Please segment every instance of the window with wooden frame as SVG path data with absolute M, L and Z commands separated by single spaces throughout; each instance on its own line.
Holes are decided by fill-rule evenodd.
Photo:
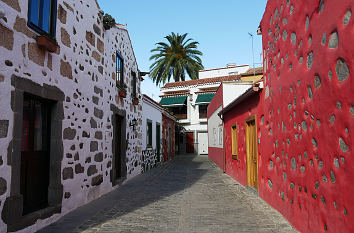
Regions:
M 136 73 L 132 71 L 131 73 L 132 77 L 132 98 L 136 98 L 137 96 L 137 78 Z
M 41 34 L 49 35 L 52 38 L 56 37 L 55 36 L 56 27 L 57 7 L 57 1 L 55 0 L 29 0 L 28 17 L 28 26 L 37 32 Z
M 123 87 L 124 85 L 124 60 L 120 53 L 118 52 L 116 52 L 116 86 L 119 87 Z
M 147 132 L 146 145 L 146 146 L 151 148 L 152 146 L 152 122 L 151 120 L 147 120 L 147 124 L 146 128 Z
M 222 146 L 223 144 L 223 130 L 222 126 L 219 126 L 219 146 Z
M 231 126 L 231 145 L 232 159 L 233 159 L 237 160 L 238 158 L 238 145 L 237 138 L 238 140 L 237 133 L 237 124 L 235 124 Z

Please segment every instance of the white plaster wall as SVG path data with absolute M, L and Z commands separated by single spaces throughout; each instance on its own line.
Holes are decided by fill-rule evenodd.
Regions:
M 218 115 L 218 113 L 222 110 L 222 106 L 221 106 L 209 117 L 208 122 L 208 139 L 209 147 L 222 148 L 223 148 L 223 137 L 220 137 L 220 129 L 221 131 L 221 135 L 223 135 L 223 131 L 222 122 L 221 118 Z
M 155 107 L 148 102 L 143 99 L 142 110 L 142 117 L 143 121 L 142 128 L 142 150 L 145 150 L 147 147 L 147 121 L 148 119 L 152 121 L 152 145 L 153 149 L 156 149 L 156 123 L 160 124 L 160 135 L 162 138 L 162 114 L 160 110 L 155 108 Z M 162 141 L 160 141 L 160 148 L 162 148 Z
M 214 83 L 210 84 L 207 84 L 190 86 L 186 87 L 177 87 L 165 89 L 161 89 L 161 93 L 162 95 L 167 92 L 176 91 L 189 91 L 190 93 L 187 98 L 187 119 L 178 120 L 184 127 L 187 132 L 194 132 L 195 151 L 198 152 L 198 132 L 207 132 L 207 119 L 200 119 L 199 116 L 199 106 L 195 104 L 198 95 L 197 92 L 200 92 L 202 88 L 203 89 L 208 88 L 212 88 L 220 86 L 220 83 Z
M 100 54 L 104 59 L 99 62 L 94 61 L 91 54 L 98 49 L 85 40 L 86 31 L 93 32 L 93 24 L 97 23 L 99 10 L 95 0 L 78 1 L 72 0 L 65 0 L 74 10 L 72 11 L 63 4 L 63 0 L 58 0 L 58 6 L 60 5 L 66 10 L 67 16 L 66 25 L 57 20 L 56 37 L 60 47 L 60 54 L 52 54 L 52 70 L 47 67 L 49 53 L 45 52 L 44 66 L 38 65 L 29 59 L 28 50 L 28 43 L 35 43 L 35 39 L 31 38 L 20 32 L 14 31 L 14 46 L 12 52 L 0 46 L 0 75 L 4 75 L 4 81 L 0 83 L 0 119 L 9 120 L 9 128 L 7 137 L 0 139 L 0 154 L 3 160 L 3 164 L 0 168 L 0 176 L 7 180 L 7 192 L 0 197 L 1 203 L 0 210 L 2 210 L 5 199 L 10 195 L 11 173 L 11 167 L 7 165 L 7 150 L 9 143 L 12 139 L 13 115 L 10 105 L 11 91 L 15 90 L 11 85 L 12 74 L 29 79 L 41 85 L 46 84 L 58 87 L 71 100 L 64 102 L 64 112 L 63 129 L 70 127 L 76 130 L 76 135 L 81 139 L 71 141 L 63 140 L 64 155 L 62 162 L 62 168 L 71 167 L 79 163 L 86 168 L 83 174 L 74 174 L 74 179 L 62 180 L 65 193 L 70 193 L 71 197 L 67 199 L 63 197 L 61 214 L 57 214 L 47 219 L 39 221 L 21 232 L 33 232 L 53 222 L 70 211 L 95 199 L 113 190 L 109 175 L 111 168 L 108 164 L 112 162 L 112 113 L 109 107 L 112 103 L 121 109 L 126 110 L 127 131 L 127 176 L 128 180 L 140 173 L 139 155 L 141 151 L 141 141 L 138 136 L 142 132 L 140 120 L 135 133 L 129 125 L 133 118 L 141 119 L 141 105 L 136 106 L 132 105 L 130 71 L 138 72 L 138 68 L 129 36 L 127 30 L 115 28 L 108 31 L 104 31 L 101 23 L 102 36 L 95 35 L 97 45 L 97 37 L 104 42 L 104 54 Z M 120 100 L 113 76 L 115 72 L 115 59 L 111 57 L 116 51 L 120 51 L 124 59 L 125 81 L 128 87 L 127 92 L 127 98 Z M 7 19 L 7 23 L 0 19 L 0 24 L 12 30 L 17 17 L 27 20 L 28 1 L 19 1 L 21 12 L 16 11 L 0 0 L 0 9 L 4 9 Z M 103 175 L 103 183 L 94 187 L 90 185 L 92 176 L 88 177 L 86 172 L 89 165 L 96 165 L 98 173 Z M 73 80 L 60 75 L 60 66 L 61 60 L 69 62 L 72 68 Z M 69 32 L 71 43 L 70 47 L 65 46 L 61 40 L 61 28 Z M 99 150 L 95 152 L 90 152 L 90 141 L 99 141 Z M 98 119 L 93 116 L 95 107 L 103 111 L 103 119 Z M 103 162 L 95 162 L 93 158 L 98 151 L 104 154 Z M 74 154 L 79 152 L 79 161 L 64 156 L 68 153 Z M 95 131 L 103 131 L 103 140 L 94 139 Z M 93 129 L 90 125 L 91 116 L 97 121 L 98 129 Z M 95 86 L 103 90 L 103 96 L 98 95 L 93 92 Z M 0 218 L 0 232 L 6 232 L 6 226 Z M 92 96 L 99 96 L 98 106 L 92 103 Z M 13 66 L 9 67 L 4 65 L 5 60 L 12 60 Z M 84 131 L 90 134 L 90 138 L 80 137 Z M 88 157 L 92 157 L 92 162 L 88 164 L 84 162 Z M 103 75 L 98 70 L 99 66 L 103 66 Z M 140 81 L 138 80 L 137 89 L 140 94 Z M 74 144 L 76 148 L 75 152 L 70 149 Z M 73 35 L 73 27 L 77 32 Z M 80 150 L 80 143 L 84 143 Z M 22 45 L 24 49 L 24 55 L 22 51 Z M 83 66 L 83 71 L 79 68 Z
M 224 83 L 223 86 L 223 103 L 225 109 L 233 100 L 234 100 L 240 96 L 248 90 L 253 85 L 250 83 Z
M 223 68 L 206 70 L 199 71 L 199 79 L 212 78 L 217 77 L 228 76 L 231 74 L 235 75 L 244 73 L 248 71 L 250 67 L 248 66 L 250 65 L 241 65 L 243 66 L 239 66 L 227 68 L 228 67 Z

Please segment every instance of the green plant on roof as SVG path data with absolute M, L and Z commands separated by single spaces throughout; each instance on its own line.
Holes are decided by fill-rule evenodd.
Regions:
M 154 60 L 153 64 L 150 67 L 150 76 L 153 80 L 156 85 L 163 84 L 170 81 L 172 76 L 175 82 L 180 81 L 185 81 L 186 75 L 187 75 L 192 79 L 198 79 L 198 74 L 199 70 L 203 69 L 202 61 L 200 57 L 204 54 L 198 50 L 197 51 L 197 46 L 199 43 L 190 38 L 186 39 L 187 33 L 182 35 L 178 34 L 172 33 L 164 38 L 167 39 L 168 43 L 162 42 L 156 43 L 157 47 L 151 50 L 152 53 L 156 53 L 150 57 L 150 60 Z
M 115 26 L 116 23 L 114 18 L 110 15 L 109 14 L 105 14 L 103 17 L 103 25 L 105 30 L 108 30 Z

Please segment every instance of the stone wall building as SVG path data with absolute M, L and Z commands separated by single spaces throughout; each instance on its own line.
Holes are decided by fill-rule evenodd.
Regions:
M 111 191 L 127 180 L 141 172 L 141 120 L 137 120 L 134 129 L 131 125 L 134 119 L 141 119 L 140 84 L 140 74 L 128 32 L 124 26 L 117 25 L 106 31 L 103 26 L 103 13 L 95 0 L 78 1 L 70 0 L 45 1 L 33 0 L 0 0 L 0 8 L 4 16 L 0 18 L 0 188 L 0 207 L 1 213 L 0 232 L 22 230 L 33 232 L 55 221 L 68 212 Z M 49 6 L 47 2 L 56 3 Z
M 354 189 L 352 185 L 354 178 L 353 141 L 354 117 L 353 73 L 354 67 L 353 18 L 354 0 L 329 1 L 323 0 L 269 0 L 261 23 L 264 63 L 264 90 L 261 96 L 263 111 L 261 117 L 259 137 L 262 134 L 260 144 L 259 195 L 284 215 L 300 232 L 354 232 L 354 204 L 353 197 Z
M 169 113 L 169 112 L 165 111 L 162 114 L 162 148 L 163 162 L 169 161 L 170 160 L 174 158 L 176 154 L 176 146 L 175 142 L 176 138 L 176 127 L 175 123 L 177 118 Z

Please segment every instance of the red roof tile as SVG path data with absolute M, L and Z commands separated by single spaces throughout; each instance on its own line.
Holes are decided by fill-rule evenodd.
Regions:
M 246 73 L 240 74 L 243 76 L 253 75 L 255 73 L 257 75 L 263 74 L 263 67 L 256 67 L 258 68 L 253 68 L 249 69 Z
M 216 83 L 224 81 L 228 81 L 239 80 L 241 76 L 239 75 L 232 75 L 230 76 L 226 76 L 211 78 L 199 79 L 193 80 L 183 81 L 168 83 L 162 88 L 166 88 L 177 87 L 185 86 L 189 86 L 203 84 Z

